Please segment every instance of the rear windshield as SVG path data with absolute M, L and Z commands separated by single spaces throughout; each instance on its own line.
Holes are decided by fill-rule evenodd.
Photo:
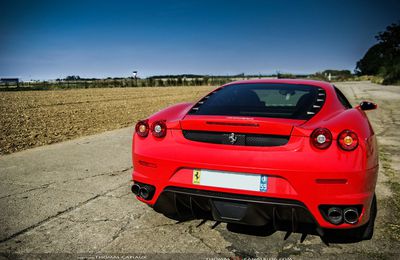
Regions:
M 222 88 L 211 93 L 196 104 L 189 113 L 197 115 L 215 115 L 238 116 L 269 117 L 278 118 L 301 119 L 308 119 L 317 113 L 322 106 L 325 100 L 325 91 L 321 88 L 305 85 L 283 84 L 234 84 Z

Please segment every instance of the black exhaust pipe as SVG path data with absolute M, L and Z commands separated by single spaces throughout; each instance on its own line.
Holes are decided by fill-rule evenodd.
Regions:
M 328 209 L 327 216 L 330 222 L 333 224 L 337 225 L 341 223 L 343 219 L 343 212 L 341 208 L 336 207 L 332 207 Z
M 139 196 L 146 200 L 148 200 L 152 198 L 153 197 L 154 189 L 152 186 L 144 185 L 146 186 L 141 187 L 139 191 Z
M 140 186 L 137 184 L 133 184 L 135 185 L 132 185 L 131 189 L 132 193 L 136 195 L 137 197 L 139 194 Z
M 357 209 L 352 207 L 350 208 L 345 208 L 343 213 L 345 222 L 351 224 L 356 224 L 358 222 L 359 214 Z

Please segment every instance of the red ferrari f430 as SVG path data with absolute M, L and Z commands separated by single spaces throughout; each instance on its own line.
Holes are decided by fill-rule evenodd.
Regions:
M 364 101 L 354 108 L 338 88 L 330 83 L 309 80 L 261 79 L 234 82 L 219 87 L 195 103 L 182 103 L 167 108 L 137 123 L 133 139 L 132 153 L 134 166 L 132 191 L 139 200 L 153 207 L 156 211 L 176 220 L 205 219 L 250 226 L 269 226 L 276 230 L 300 232 L 305 229 L 312 230 L 322 237 L 328 232 L 341 232 L 362 240 L 372 238 L 377 209 L 375 194 L 378 166 L 378 153 L 375 135 L 364 111 L 377 108 L 373 102 Z

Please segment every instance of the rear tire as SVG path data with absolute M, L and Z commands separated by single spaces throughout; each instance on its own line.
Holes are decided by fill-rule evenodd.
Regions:
M 377 203 L 376 196 L 375 193 L 371 204 L 370 215 L 369 221 L 364 225 L 360 227 L 350 230 L 349 231 L 349 236 L 351 236 L 355 238 L 355 239 L 364 240 L 370 240 L 373 236 L 374 226 L 375 220 L 377 213 Z
M 369 221 L 366 225 L 361 228 L 361 239 L 364 240 L 369 240 L 372 238 L 374 229 L 374 225 L 377 213 L 377 203 L 376 196 L 375 193 L 372 201 L 370 213 L 370 217 Z

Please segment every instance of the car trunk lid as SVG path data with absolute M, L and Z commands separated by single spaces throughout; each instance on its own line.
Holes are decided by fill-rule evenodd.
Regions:
M 300 120 L 276 118 L 245 117 L 231 116 L 220 116 L 198 115 L 186 115 L 183 120 L 180 121 L 181 130 L 201 131 L 218 132 L 242 133 L 265 135 L 271 135 L 290 136 L 292 131 L 293 127 L 298 126 L 305 122 L 305 120 Z

